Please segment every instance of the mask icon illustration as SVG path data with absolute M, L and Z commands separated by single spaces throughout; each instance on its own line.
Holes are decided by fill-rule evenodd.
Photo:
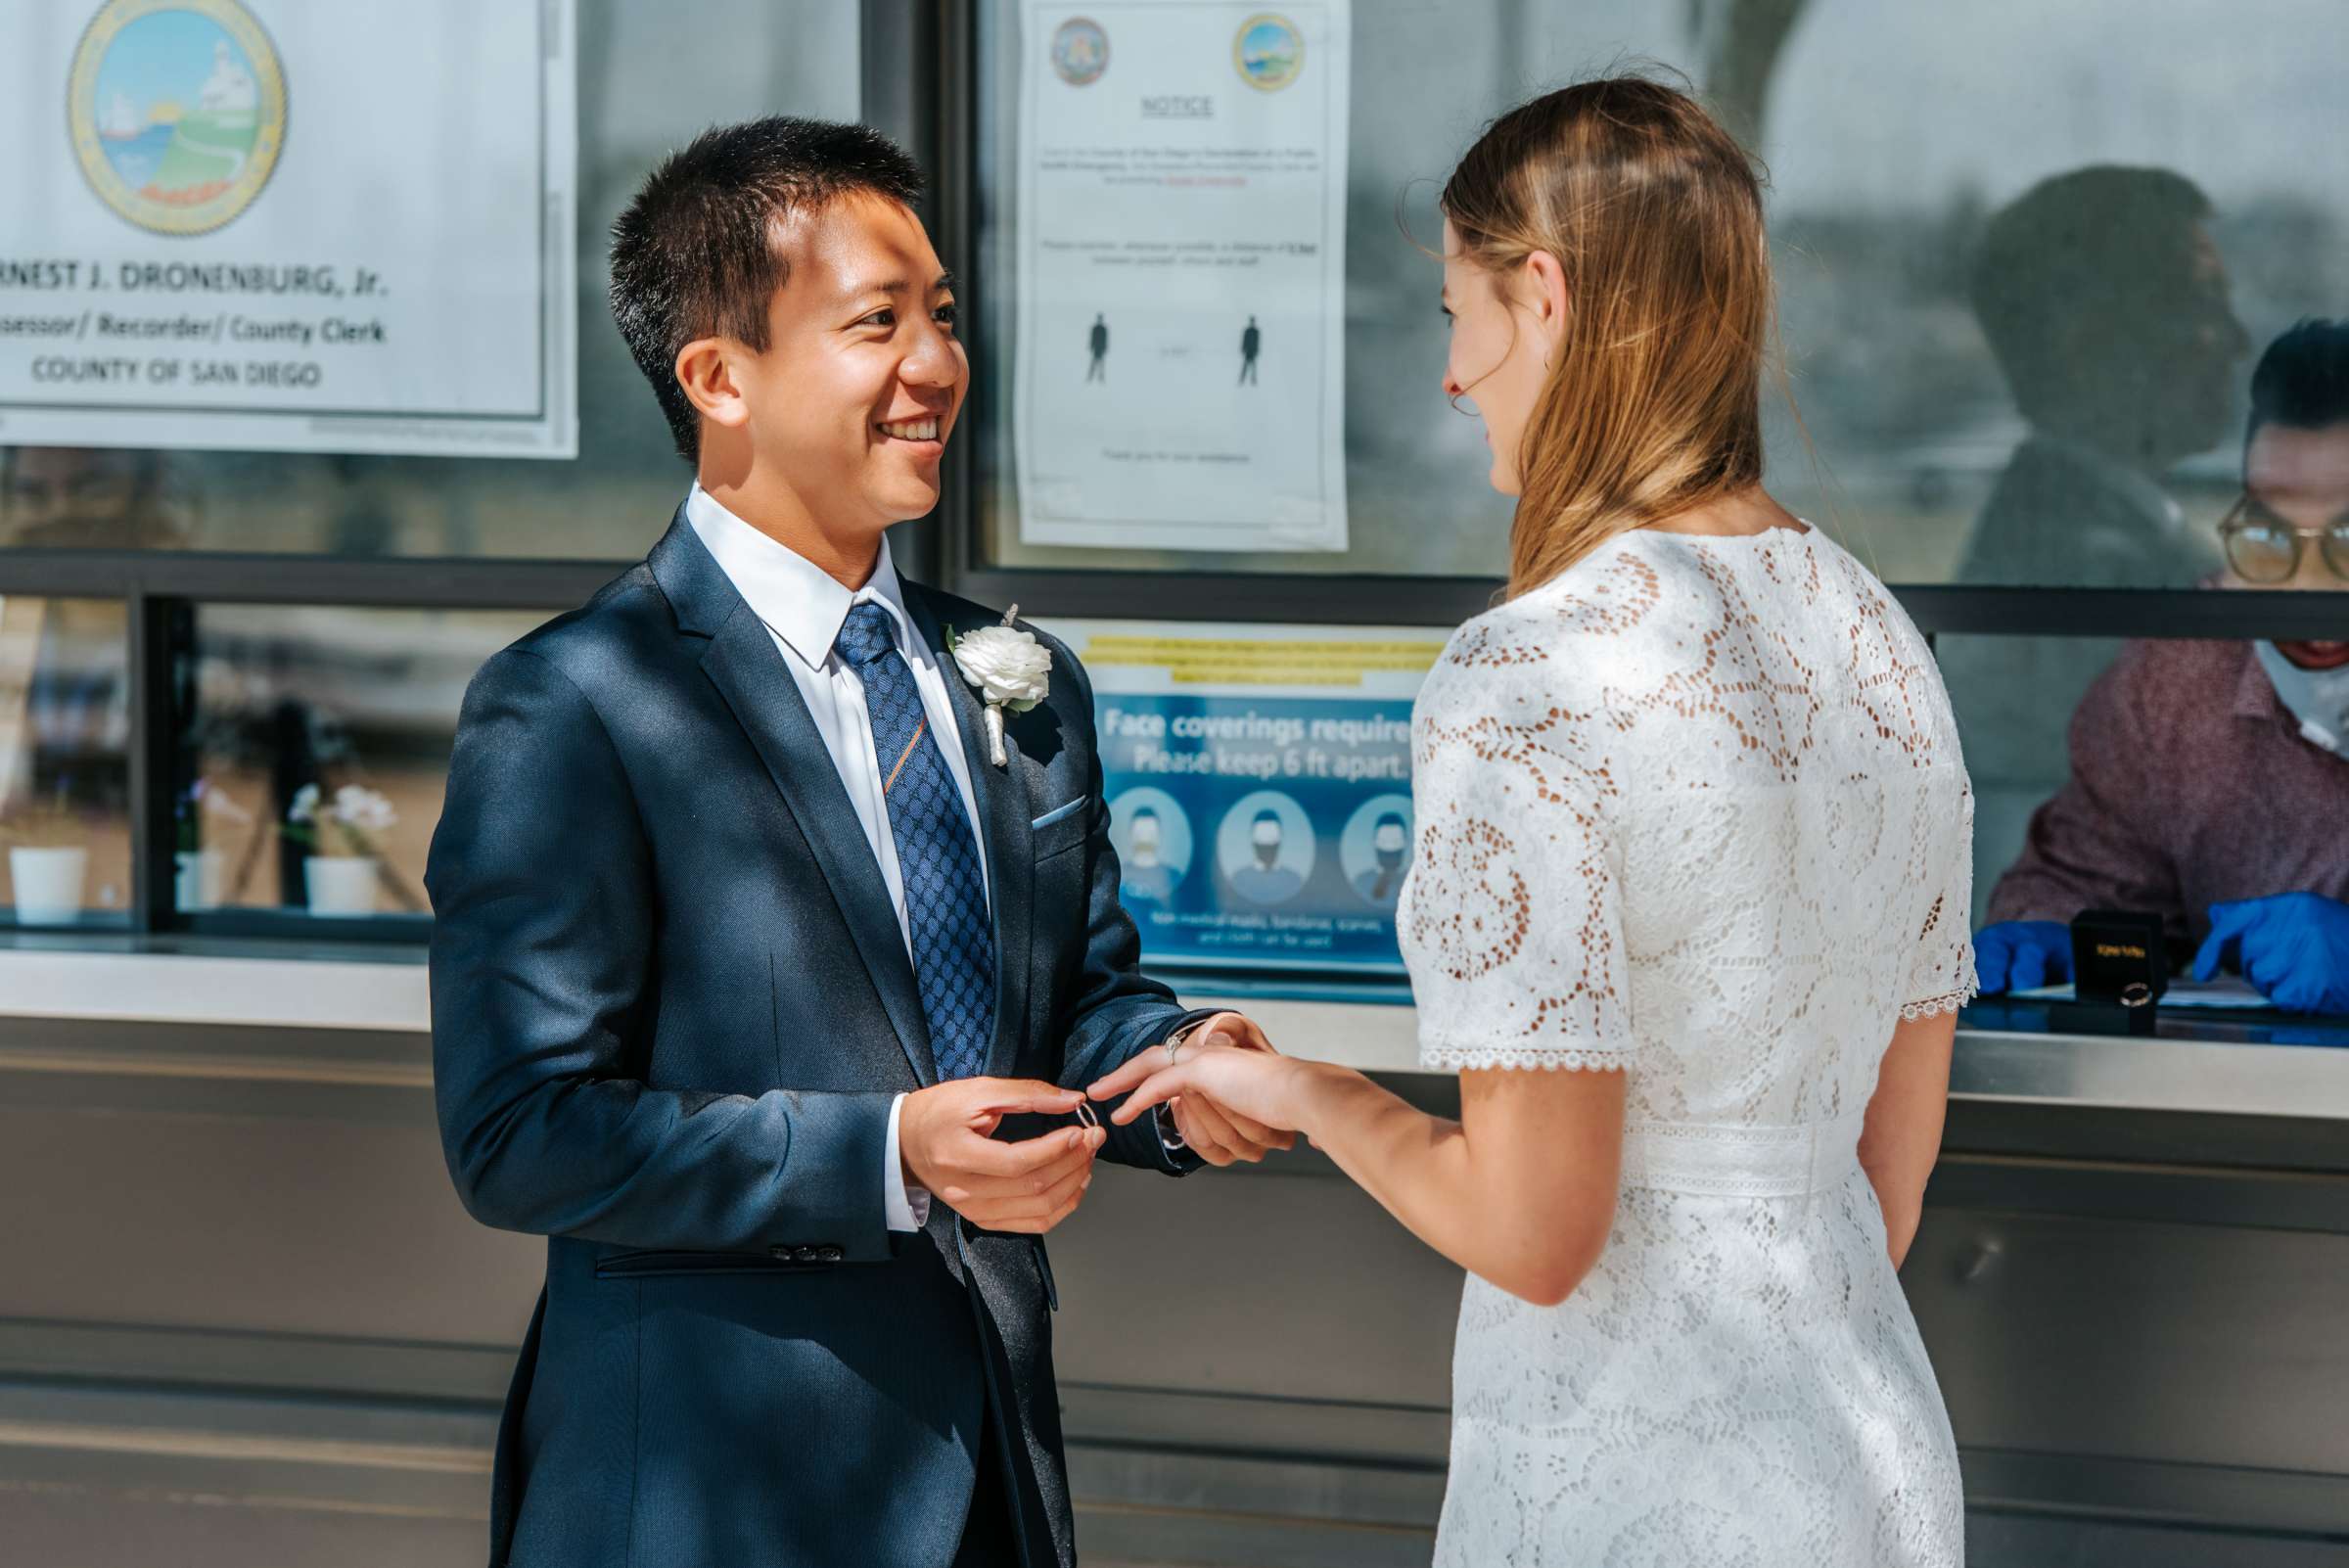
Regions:
M 1263 906 L 1280 905 L 1300 896 L 1312 874 L 1316 856 L 1312 825 L 1296 803 L 1274 792 L 1260 792 L 1243 798 L 1226 813 L 1220 837 L 1221 869 L 1230 890 L 1248 903 Z
M 1282 824 L 1276 812 L 1265 811 L 1257 816 L 1251 830 L 1251 841 L 1258 865 L 1269 871 L 1277 864 L 1283 836 Z
M 1369 903 L 1391 906 L 1397 899 L 1408 858 L 1408 827 L 1401 811 L 1381 811 L 1370 832 L 1370 863 L 1354 878 L 1355 891 Z

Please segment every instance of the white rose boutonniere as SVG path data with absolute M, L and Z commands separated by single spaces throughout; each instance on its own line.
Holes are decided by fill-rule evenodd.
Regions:
M 1033 634 L 1015 627 L 1016 604 L 1007 611 L 1001 623 L 958 635 L 949 632 L 948 644 L 959 672 L 984 698 L 990 762 L 999 767 L 1008 765 L 1004 740 L 1004 711 L 1024 715 L 1047 696 L 1051 656 Z

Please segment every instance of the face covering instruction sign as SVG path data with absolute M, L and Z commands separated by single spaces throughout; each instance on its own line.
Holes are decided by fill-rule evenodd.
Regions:
M 574 246 L 575 67 L 572 0 L 511 5 L 446 0 L 0 0 L 9 90 L 0 114 L 0 443 L 572 458 L 576 450 Z
M 1112 840 L 1122 862 L 1122 900 L 1139 929 L 1148 962 L 1240 968 L 1304 966 L 1400 973 L 1394 913 L 1415 836 L 1409 786 L 1411 708 L 1418 686 L 1444 648 L 1444 635 L 1422 628 L 1315 628 L 1185 623 L 1056 622 L 1051 624 L 1091 673 Z
M 1098 4 L 1081 9 L 1028 0 L 1021 36 L 1014 426 L 1022 538 L 1026 543 L 1209 551 L 1344 550 L 1348 537 L 1343 453 L 1345 223 L 1351 12 L 1346 0 L 1312 0 L 1276 12 L 1228 3 Z

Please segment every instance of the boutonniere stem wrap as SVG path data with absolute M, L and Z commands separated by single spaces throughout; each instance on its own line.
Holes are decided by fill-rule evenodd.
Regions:
M 1016 603 L 1006 613 L 1001 623 L 958 635 L 949 631 L 949 647 L 960 674 L 984 699 L 990 761 L 998 768 L 1008 765 L 1004 735 L 1004 713 L 1023 714 L 1035 708 L 1048 693 L 1050 654 L 1034 635 L 1013 625 L 1018 610 Z

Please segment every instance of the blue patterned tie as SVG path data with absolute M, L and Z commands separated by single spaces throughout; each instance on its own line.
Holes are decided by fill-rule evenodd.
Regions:
M 881 604 L 865 601 L 852 605 L 834 646 L 862 683 L 904 896 L 915 977 L 940 1077 L 946 1080 L 978 1074 L 985 1067 L 995 1012 L 994 944 L 974 832 L 958 787 L 932 733 L 911 669 L 895 647 L 892 616 Z

